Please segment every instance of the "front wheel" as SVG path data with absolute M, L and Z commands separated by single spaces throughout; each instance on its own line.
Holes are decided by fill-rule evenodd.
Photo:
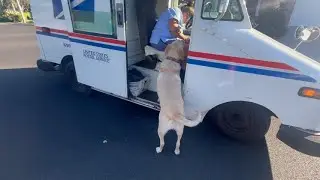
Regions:
M 271 113 L 263 107 L 254 104 L 243 102 L 233 102 L 221 106 L 216 109 L 213 113 L 214 117 L 214 121 L 222 132 L 228 136 L 234 139 L 246 142 L 251 142 L 260 140 L 264 139 L 265 135 L 268 131 L 271 123 Z
M 67 63 L 64 69 L 64 77 L 67 83 L 71 88 L 73 90 L 77 92 L 84 93 L 82 94 L 90 95 L 92 91 L 90 87 L 86 85 L 82 84 L 77 81 L 77 78 L 75 69 L 73 61 L 71 61 Z

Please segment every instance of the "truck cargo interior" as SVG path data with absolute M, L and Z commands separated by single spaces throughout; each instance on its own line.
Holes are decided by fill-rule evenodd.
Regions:
M 149 46 L 149 40 L 151 36 L 154 27 L 156 23 L 157 19 L 163 11 L 169 7 L 174 7 L 178 6 L 178 1 L 158 0 L 131 0 L 126 2 L 126 16 L 127 24 L 126 28 L 127 50 L 128 72 L 128 82 L 129 94 L 132 98 L 137 99 L 140 101 L 144 101 L 155 106 L 159 106 L 157 93 L 156 92 L 156 84 L 158 73 L 158 66 L 160 61 L 156 54 L 155 50 Z M 139 87 L 144 86 L 145 88 L 142 92 L 138 92 Z

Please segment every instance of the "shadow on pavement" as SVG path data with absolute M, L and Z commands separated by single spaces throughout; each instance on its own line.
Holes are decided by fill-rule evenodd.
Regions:
M 320 136 L 311 136 L 308 134 L 304 132 L 302 132 L 294 128 L 282 125 L 277 135 L 277 138 L 292 148 L 300 152 L 311 156 L 320 157 Z
M 186 128 L 182 140 L 180 157 L 173 154 L 176 137 L 175 133 L 170 132 L 166 137 L 166 145 L 163 154 L 156 154 L 155 149 L 158 144 L 157 129 L 157 112 L 140 106 L 98 93 L 91 98 L 78 94 L 66 89 L 59 76 L 41 72 L 35 69 L 17 69 L 13 70 L 0 70 L 0 125 L 0 179 L 11 180 L 56 180 L 60 179 L 77 180 L 134 180 L 181 179 L 190 180 L 194 179 L 245 180 L 251 179 L 260 180 L 273 180 L 266 141 L 255 145 L 243 145 L 225 138 L 208 122 L 204 122 L 196 128 Z M 107 139 L 107 143 L 102 142 Z

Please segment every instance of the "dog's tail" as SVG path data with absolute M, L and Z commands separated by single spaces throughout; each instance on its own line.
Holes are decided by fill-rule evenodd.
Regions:
M 197 119 L 192 120 L 188 119 L 184 116 L 179 116 L 182 118 L 178 119 L 179 122 L 185 126 L 190 127 L 194 127 L 201 123 L 203 119 L 202 116 L 202 115 L 199 111 L 196 118 Z

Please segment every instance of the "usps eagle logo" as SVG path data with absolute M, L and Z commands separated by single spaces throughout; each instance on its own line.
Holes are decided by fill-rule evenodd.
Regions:
M 71 0 L 69 5 L 70 5 L 74 18 L 81 21 L 87 21 L 87 19 L 92 19 L 94 18 L 90 16 L 93 16 L 94 10 L 94 0 Z M 54 17 L 57 19 L 61 19 L 64 20 L 65 18 L 64 14 L 61 0 L 52 0 L 53 6 Z M 84 16 L 87 16 L 85 19 Z M 87 13 L 90 12 L 92 13 Z

